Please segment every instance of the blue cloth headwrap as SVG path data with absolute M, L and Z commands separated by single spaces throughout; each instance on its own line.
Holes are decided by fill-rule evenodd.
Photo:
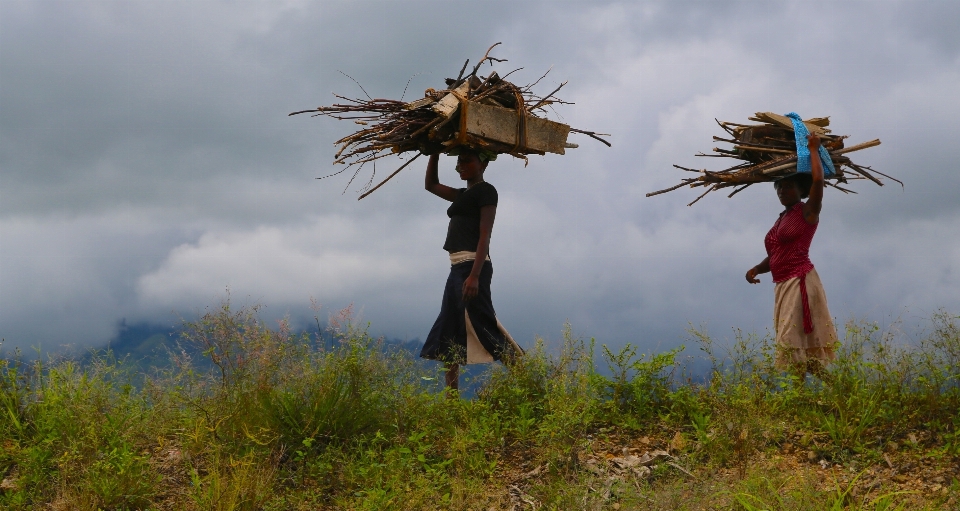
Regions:
M 797 168 L 798 173 L 811 173 L 811 156 L 807 144 L 807 137 L 810 133 L 798 113 L 792 112 L 785 115 L 791 119 L 794 128 L 797 154 L 798 159 Z M 827 150 L 821 145 L 819 148 L 819 155 L 824 172 L 824 177 L 830 177 L 834 175 L 835 171 L 832 160 Z

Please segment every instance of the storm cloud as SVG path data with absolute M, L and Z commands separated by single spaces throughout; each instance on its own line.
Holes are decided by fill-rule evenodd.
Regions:
M 919 319 L 940 308 L 960 310 L 960 143 L 960 34 L 954 29 L 960 4 L 935 0 L 891 2 L 216 2 L 20 2 L 0 0 L 0 332 L 3 348 L 96 344 L 113 337 L 120 321 L 173 324 L 230 295 L 236 302 L 265 304 L 268 316 L 312 322 L 311 297 L 330 311 L 354 303 L 374 333 L 403 338 L 424 337 L 437 313 L 448 264 L 443 246 L 446 204 L 422 189 L 422 165 L 415 163 L 378 192 L 358 203 L 356 191 L 370 178 L 367 169 L 348 187 L 349 175 L 315 180 L 334 171 L 332 142 L 353 129 L 347 122 L 285 114 L 333 102 L 331 91 L 357 97 L 363 93 L 349 75 L 374 97 L 417 97 L 500 40 L 498 71 L 524 67 L 514 75 L 521 84 L 552 70 L 539 86 L 544 92 L 569 79 L 555 118 L 577 127 L 611 133 L 612 149 L 581 136 L 568 155 L 496 160 L 485 176 L 501 193 L 491 251 L 495 269 L 493 292 L 498 315 L 522 345 L 530 345 L 537 334 L 555 339 L 566 320 L 579 333 L 609 344 L 637 343 L 649 350 L 680 344 L 690 323 L 724 334 L 732 327 L 761 331 L 770 328 L 773 292 L 768 275 L 762 286 L 747 286 L 743 274 L 764 257 L 762 238 L 781 208 L 770 186 L 754 186 L 730 200 L 717 193 L 688 208 L 694 191 L 680 190 L 649 199 L 643 194 L 676 183 L 681 176 L 672 164 L 720 169 L 716 160 L 692 156 L 713 147 L 714 119 L 743 121 L 755 111 L 797 112 L 806 117 L 830 115 L 834 132 L 852 135 L 852 143 L 880 137 L 883 145 L 858 154 L 856 160 L 904 180 L 906 186 L 856 183 L 857 196 L 829 190 L 811 256 L 823 279 L 834 316 Z M 441 181 L 456 185 L 452 160 L 441 159 Z M 402 163 L 396 158 L 376 167 L 378 179 Z

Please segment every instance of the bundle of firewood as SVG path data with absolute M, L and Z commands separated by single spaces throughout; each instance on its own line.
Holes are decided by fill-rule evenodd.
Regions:
M 351 183 L 366 163 L 373 163 L 374 170 L 360 198 L 370 194 L 398 173 L 419 155 L 452 152 L 465 147 L 491 154 L 507 154 L 526 160 L 526 155 L 551 153 L 564 154 L 565 149 L 578 147 L 566 141 L 570 132 L 585 134 L 610 146 L 598 133 L 574 129 L 567 125 L 549 120 L 539 115 L 555 104 L 570 104 L 554 96 L 567 83 L 565 82 L 545 96 L 539 96 L 531 90 L 547 75 L 522 88 L 506 80 L 515 70 L 502 77 L 492 70 L 486 77 L 477 74 L 483 64 L 507 61 L 489 56 L 491 51 L 499 42 L 489 48 L 483 58 L 465 75 L 469 61 L 465 62 L 456 79 L 447 78 L 442 89 L 426 89 L 423 98 L 409 102 L 399 100 L 350 98 L 334 94 L 345 103 L 290 113 L 289 115 L 312 113 L 342 120 L 352 119 L 363 128 L 335 142 L 339 147 L 334 163 L 347 165 L 344 169 L 331 175 L 335 175 L 356 166 Z M 419 153 L 376 186 L 371 188 L 375 174 L 375 162 L 381 158 L 411 151 Z
M 673 165 L 680 170 L 701 174 L 696 177 L 683 179 L 681 183 L 669 188 L 646 194 L 648 197 L 668 192 L 688 185 L 693 188 L 706 187 L 705 191 L 687 206 L 692 205 L 710 192 L 727 187 L 737 187 L 728 196 L 729 198 L 755 183 L 772 182 L 797 173 L 797 149 L 793 121 L 788 117 L 768 112 L 760 112 L 748 119 L 762 124 L 742 124 L 716 121 L 730 137 L 713 136 L 713 140 L 733 144 L 732 149 L 713 148 L 714 154 L 696 154 L 703 157 L 732 158 L 743 162 L 720 171 L 700 170 Z M 833 176 L 826 176 L 826 184 L 847 193 L 857 193 L 842 187 L 836 183 L 847 183 L 852 180 L 869 180 L 881 186 L 882 182 L 875 174 L 903 183 L 870 167 L 856 164 L 845 154 L 876 146 L 882 143 L 878 139 L 847 147 L 843 143 L 848 136 L 833 135 L 829 129 L 829 118 L 823 117 L 803 121 L 808 131 L 819 136 L 822 146 L 827 149 L 835 170 Z

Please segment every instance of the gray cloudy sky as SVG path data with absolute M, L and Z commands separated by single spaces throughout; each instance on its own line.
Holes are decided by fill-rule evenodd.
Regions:
M 333 102 L 332 92 L 362 94 L 338 69 L 354 77 L 374 96 L 398 98 L 412 75 L 407 98 L 417 97 L 500 40 L 501 72 L 523 65 L 515 80 L 526 84 L 553 66 L 540 91 L 569 79 L 562 97 L 577 104 L 557 108 L 562 120 L 576 127 L 612 133 L 613 149 L 573 134 L 580 147 L 564 156 L 533 157 L 528 166 L 504 156 L 486 172 L 501 194 L 492 246 L 494 303 L 504 323 L 525 346 L 538 334 L 555 340 L 567 319 L 576 332 L 609 344 L 638 343 L 651 350 L 681 343 L 687 323 L 702 324 L 723 337 L 735 326 L 763 332 L 771 324 L 772 283 L 749 287 L 742 275 L 764 257 L 762 238 L 781 208 L 771 187 L 755 186 L 731 199 L 715 193 L 688 209 L 694 191 L 682 190 L 647 200 L 643 194 L 673 184 L 683 176 L 670 165 L 717 166 L 717 160 L 692 157 L 715 146 L 710 137 L 721 134 L 712 118 L 742 122 L 755 111 L 797 112 L 806 117 L 831 115 L 833 129 L 858 142 L 880 137 L 884 145 L 857 154 L 855 160 L 904 179 L 906 188 L 856 183 L 860 195 L 846 196 L 830 189 L 811 256 L 823 279 L 834 315 L 887 321 L 900 315 L 911 325 L 939 308 L 960 311 L 960 143 L 960 31 L 960 3 L 952 1 L 654 2 L 158 1 L 0 1 L 0 328 L 5 350 L 19 347 L 96 344 L 113 337 L 120 319 L 173 325 L 222 300 L 228 287 L 235 303 L 263 303 L 270 317 L 312 318 L 311 296 L 329 313 L 353 302 L 375 334 L 423 339 L 437 314 L 448 265 L 443 249 L 446 203 L 422 190 L 422 164 L 416 163 L 371 197 L 356 202 L 358 182 L 341 195 L 348 178 L 313 179 L 332 171 L 333 141 L 354 129 L 350 123 L 285 114 Z M 442 160 L 441 180 L 456 185 L 451 158 Z M 377 167 L 379 177 L 399 165 L 399 159 Z

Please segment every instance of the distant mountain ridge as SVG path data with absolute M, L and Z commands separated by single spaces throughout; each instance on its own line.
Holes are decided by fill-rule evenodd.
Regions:
M 183 330 L 180 326 L 174 327 L 143 322 L 128 325 L 125 320 L 120 322 L 118 332 L 115 337 L 103 345 L 89 349 L 78 359 L 82 362 L 88 362 L 109 352 L 117 360 L 124 360 L 144 370 L 155 368 L 168 368 L 171 364 L 171 352 L 175 350 L 184 352 L 192 358 L 195 364 L 206 365 L 209 361 L 198 348 L 187 343 L 179 342 Z M 418 356 L 423 342 L 418 339 L 383 338 L 384 344 L 388 349 L 399 349 L 407 352 L 414 356 Z M 304 329 L 295 333 L 295 335 L 307 335 L 315 339 L 318 332 Z M 323 346 L 333 347 L 335 341 L 325 334 Z

